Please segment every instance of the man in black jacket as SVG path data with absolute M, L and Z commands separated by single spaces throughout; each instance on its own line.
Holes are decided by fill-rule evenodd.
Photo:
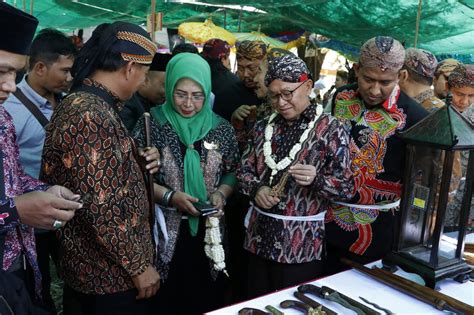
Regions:
M 165 102 L 165 73 L 167 64 L 172 57 L 170 54 L 160 54 L 156 53 L 149 70 L 146 76 L 145 81 L 131 99 L 126 102 L 124 107 L 119 114 L 126 127 L 130 131 L 132 131 L 136 123 L 145 112 L 149 112 L 150 108 Z
M 253 108 L 263 103 L 256 95 L 254 90 L 256 86 L 254 79 L 258 72 L 260 65 L 264 59 L 267 51 L 266 46 L 263 42 L 257 41 L 242 41 L 237 48 L 237 75 L 240 80 L 228 80 L 222 83 L 222 87 L 216 93 L 215 101 L 213 111 L 229 121 L 233 118 L 242 121 L 248 116 Z

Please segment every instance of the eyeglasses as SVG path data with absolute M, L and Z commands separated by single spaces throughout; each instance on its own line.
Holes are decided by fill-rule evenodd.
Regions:
M 187 95 L 189 94 L 178 92 L 174 92 L 174 96 L 178 101 L 182 102 L 186 102 L 190 98 L 193 103 L 198 103 L 204 101 L 205 97 L 205 95 L 201 94 L 193 94 L 190 96 Z
M 278 94 L 268 93 L 269 98 L 271 102 L 276 103 L 277 103 L 280 97 L 284 100 L 286 101 L 290 101 L 293 97 L 293 93 L 308 81 L 306 80 L 297 87 L 294 89 L 290 91 L 288 90 L 283 90 L 282 92 Z

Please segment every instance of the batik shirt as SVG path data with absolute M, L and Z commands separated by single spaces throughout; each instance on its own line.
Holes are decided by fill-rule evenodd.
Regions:
M 440 99 L 435 96 L 433 90 L 429 89 L 426 90 L 415 97 L 413 99 L 422 105 L 427 111 L 431 112 L 443 106 L 444 106 L 444 102 Z
M 347 121 L 351 123 L 350 140 L 350 150 L 355 181 L 355 195 L 349 204 L 378 205 L 390 203 L 400 199 L 405 158 L 405 143 L 397 136 L 396 132 L 405 130 L 426 116 L 427 112 L 417 103 L 405 94 L 396 86 L 388 99 L 381 105 L 371 109 L 367 108 L 359 95 L 357 84 L 342 87 L 335 92 L 332 111 L 334 116 Z M 337 247 L 375 259 L 380 258 L 389 251 L 392 244 L 394 221 L 397 208 L 379 210 L 344 206 L 333 204 L 326 215 L 327 241 Z
M 129 135 L 118 114 L 122 105 L 114 94 L 96 82 L 86 79 L 83 86 L 63 100 L 54 112 L 51 122 L 47 127 L 42 166 L 44 179 L 48 182 L 63 185 L 81 196 L 83 207 L 75 212 L 75 216 L 58 233 L 60 244 L 60 265 L 64 280 L 73 289 L 86 294 L 110 294 L 134 288 L 132 277 L 145 271 L 153 263 L 153 248 L 148 220 L 149 210 L 144 179 L 136 158 L 133 139 Z
M 4 239 L 4 246 L 0 249 L 3 253 L 2 269 L 7 270 L 11 267 L 12 263 L 17 260 L 23 251 L 33 269 L 35 277 L 35 287 L 38 297 L 41 287 L 41 276 L 38 268 L 33 230 L 31 227 L 21 224 L 19 220 L 19 216 L 13 198 L 28 192 L 40 190 L 45 190 L 50 187 L 24 173 L 24 171 L 19 161 L 19 148 L 16 142 L 15 131 L 12 118 L 2 106 L 0 106 L 0 155 L 3 167 L 0 171 L 2 176 L 0 178 L 3 182 L 0 186 L 0 237 Z
M 226 184 L 232 187 L 236 184 L 235 174 L 240 158 L 234 131 L 230 123 L 218 116 L 218 122 L 203 139 L 195 142 L 194 147 L 199 153 L 201 160 L 201 165 L 208 197 L 218 189 L 219 185 Z M 177 191 L 184 191 L 184 157 L 186 149 L 171 125 L 165 118 L 163 113 L 159 107 L 157 119 L 151 119 L 151 143 L 159 149 L 161 166 L 154 178 L 155 182 L 170 189 Z M 182 213 L 173 208 L 162 207 L 169 239 L 165 245 L 164 238 L 161 234 L 158 241 L 157 264 L 162 278 L 166 278 L 170 263 L 173 256 L 177 240 L 179 236 L 180 224 L 187 224 L 187 220 L 182 223 Z M 144 130 L 144 120 L 140 119 L 134 129 L 132 134 L 140 145 L 145 145 Z M 203 225 L 206 221 L 201 219 L 199 224 Z
M 288 220 L 278 219 L 253 211 L 249 221 L 244 244 L 245 249 L 265 259 L 287 264 L 310 262 L 321 258 L 324 235 L 324 220 L 312 221 L 299 221 L 291 220 L 290 216 L 312 216 L 327 210 L 329 199 L 341 199 L 350 198 L 353 187 L 353 180 L 350 168 L 349 147 L 349 137 L 347 129 L 334 118 L 326 114 L 322 114 L 310 132 L 307 140 L 303 142 L 302 148 L 296 155 L 292 165 L 298 163 L 316 166 L 316 177 L 310 186 L 299 186 L 288 173 L 288 169 L 281 170 L 274 177 L 270 185 L 271 169 L 266 165 L 264 155 L 265 131 L 269 121 L 269 117 L 257 122 L 254 132 L 255 136 L 243 157 L 241 166 L 238 172 L 238 178 L 241 191 L 253 200 L 251 208 L 256 207 L 254 199 L 259 188 L 263 186 L 280 187 L 283 193 L 278 204 L 271 208 L 262 211 L 273 214 L 287 216 Z M 290 124 L 280 115 L 275 117 L 271 145 L 274 160 L 279 161 L 286 157 L 317 114 L 316 104 L 311 104 L 301 114 L 299 118 Z

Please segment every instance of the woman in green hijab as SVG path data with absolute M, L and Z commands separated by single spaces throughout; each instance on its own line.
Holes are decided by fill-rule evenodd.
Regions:
M 161 314 L 200 314 L 222 306 L 222 273 L 218 273 L 215 261 L 206 257 L 205 244 L 210 242 L 208 236 L 205 243 L 206 225 L 210 225 L 208 217 L 202 216 L 195 203 L 205 203 L 220 210 L 217 216 L 221 216 L 226 199 L 230 196 L 236 183 L 235 172 L 239 159 L 237 143 L 233 129 L 227 121 L 213 113 L 210 106 L 211 78 L 208 63 L 197 54 L 181 53 L 172 58 L 166 69 L 166 102 L 162 105 L 152 108 L 151 139 L 160 152 L 160 170 L 155 175 L 155 200 L 160 204 L 157 208 L 157 266 L 164 281 L 156 297 L 156 313 Z M 144 146 L 143 120 L 140 120 L 132 133 L 140 145 Z M 178 297 L 185 302 L 177 305 L 173 302 Z

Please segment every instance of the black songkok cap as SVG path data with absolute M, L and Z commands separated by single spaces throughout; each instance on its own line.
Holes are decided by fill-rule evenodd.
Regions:
M 0 49 L 8 52 L 23 55 L 27 55 L 39 21 L 34 17 L 5 3 L 0 1 Z
M 166 66 L 173 56 L 174 55 L 168 54 L 162 54 L 156 53 L 153 58 L 149 71 L 158 71 L 165 72 L 166 70 Z

